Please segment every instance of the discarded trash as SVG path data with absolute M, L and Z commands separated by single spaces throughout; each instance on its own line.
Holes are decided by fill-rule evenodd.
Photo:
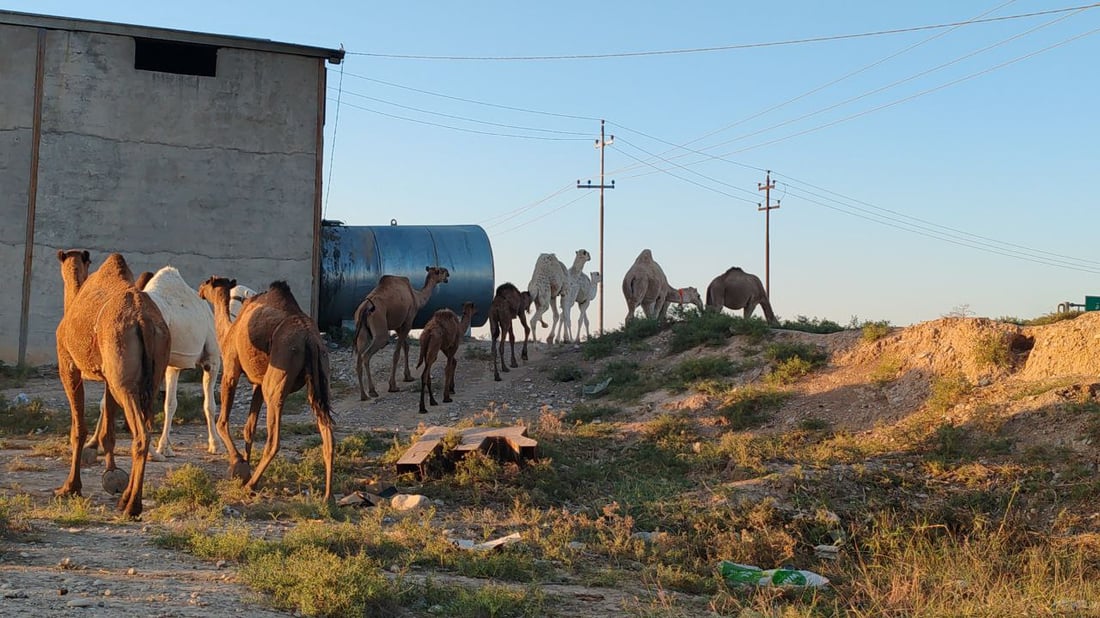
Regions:
M 797 570 L 792 567 L 764 570 L 756 566 L 740 564 L 722 560 L 719 567 L 721 574 L 728 582 L 736 584 L 764 586 L 819 587 L 828 585 L 829 579 L 810 571 Z
M 521 535 L 517 532 L 496 539 L 480 543 L 476 543 L 472 540 L 460 539 L 452 539 L 452 541 L 457 548 L 478 551 L 488 551 L 521 540 Z
M 27 394 L 21 392 L 16 395 L 13 400 L 15 404 L 20 405 L 25 405 L 30 403 L 30 399 Z
M 474 427 L 462 429 L 439 426 L 433 426 L 428 428 L 415 444 L 409 447 L 396 463 L 398 473 L 417 472 L 424 476 L 426 462 L 432 457 L 443 453 L 443 441 L 455 432 L 460 435 L 460 441 L 447 455 L 453 459 L 461 458 L 471 451 L 478 450 L 497 457 L 519 461 L 535 458 L 537 454 L 537 441 L 528 437 L 526 426 L 496 427 Z
M 341 498 L 337 503 L 338 506 L 371 507 L 375 506 L 379 501 L 379 496 L 372 495 L 361 491 L 355 491 Z
M 596 395 L 601 393 L 607 389 L 613 378 L 609 376 L 608 378 L 594 385 L 588 386 L 582 386 L 582 394 L 589 396 Z
M 839 547 L 835 545 L 818 545 L 814 547 L 815 556 L 822 559 L 835 560 L 838 558 L 839 551 Z

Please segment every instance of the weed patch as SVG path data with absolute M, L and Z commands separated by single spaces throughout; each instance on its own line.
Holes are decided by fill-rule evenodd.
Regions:
M 890 326 L 888 321 L 869 321 L 863 323 L 860 327 L 862 333 L 861 337 L 863 341 L 868 343 L 880 340 L 889 334 Z
M 598 336 L 587 339 L 582 345 L 582 355 L 585 359 L 592 360 L 605 358 L 611 355 L 617 347 L 636 345 L 660 332 L 660 327 L 656 319 L 638 318 L 628 322 L 620 329 L 606 332 Z
M 781 406 L 789 398 L 790 394 L 769 388 L 749 387 L 740 387 L 730 391 L 721 403 L 717 410 L 717 414 L 731 429 L 740 430 L 756 427 L 764 423 L 769 417 L 769 412 Z
M 949 375 L 937 376 L 932 380 L 930 392 L 926 405 L 932 412 L 941 414 L 948 411 L 957 404 L 971 391 L 972 387 L 966 378 L 960 374 L 951 374 Z
M 1008 367 L 1012 361 L 1008 343 L 1002 333 L 988 333 L 981 336 L 975 341 L 973 350 L 975 362 L 982 366 L 988 366 L 1002 369 Z
M 715 346 L 723 344 L 729 338 L 736 335 L 746 336 L 753 343 L 760 343 L 770 332 L 769 326 L 764 320 L 757 318 L 745 319 L 714 311 L 704 311 L 703 313 L 687 316 L 684 320 L 673 325 L 672 330 L 673 334 L 670 346 L 671 353 L 680 352 L 703 345 Z
M 68 432 L 71 421 L 70 414 L 60 412 L 47 408 L 41 400 L 35 399 L 20 403 L 9 401 L 0 395 L 0 435 L 11 436 L 22 436 L 44 434 L 64 434 Z
M 566 364 L 556 366 L 551 372 L 550 379 L 556 382 L 571 382 L 583 380 L 587 372 L 582 368 L 575 364 Z
M 732 376 L 744 369 L 741 365 L 723 356 L 706 356 L 682 361 L 667 372 L 664 382 L 665 388 L 674 391 L 683 391 L 691 384 L 697 381 Z
M 840 332 L 846 329 L 836 322 L 826 319 L 810 318 L 800 315 L 794 321 L 788 320 L 782 321 L 779 327 L 784 330 L 789 330 L 820 334 L 827 334 Z

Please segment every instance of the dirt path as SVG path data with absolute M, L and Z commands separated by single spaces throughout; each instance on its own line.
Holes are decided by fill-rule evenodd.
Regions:
M 181 552 L 157 548 L 152 541 L 157 525 L 119 520 L 106 524 L 63 526 L 49 520 L 34 520 L 33 531 L 19 539 L 0 541 L 0 616 L 86 615 L 199 616 L 218 615 L 277 616 L 289 614 L 271 609 L 253 592 L 236 582 L 234 566 L 210 564 Z M 580 360 L 579 348 L 572 346 L 550 348 L 542 345 L 530 348 L 531 362 L 504 374 L 501 383 L 493 380 L 491 360 L 466 358 L 460 350 L 455 402 L 431 407 L 428 414 L 418 414 L 419 374 L 414 368 L 415 382 L 400 382 L 401 393 L 386 393 L 392 346 L 385 349 L 373 362 L 375 381 L 381 388 L 381 398 L 359 401 L 352 354 L 347 349 L 331 350 L 338 439 L 355 432 L 394 431 L 406 436 L 421 424 L 451 424 L 490 408 L 504 421 L 537 419 L 543 406 L 566 411 L 579 400 L 579 384 L 557 384 L 535 366 Z M 28 496 L 36 506 L 47 506 L 67 473 L 68 461 L 59 434 L 42 437 L 8 438 L 0 449 L 0 465 L 5 471 L 0 486 L 0 494 Z M 148 462 L 146 487 L 158 487 L 169 470 L 187 463 L 197 464 L 217 479 L 225 472 L 225 454 L 211 455 L 205 452 L 206 430 L 203 424 L 186 424 L 172 429 L 172 443 L 177 456 L 166 462 Z M 56 410 L 67 410 L 68 404 L 55 372 L 46 369 L 20 386 L 0 391 L 9 401 L 22 394 Z M 589 605 L 603 615 L 622 604 L 622 593 L 602 591 L 594 597 L 581 588 L 559 586 L 545 592 L 561 597 L 565 608 L 585 613 Z M 113 513 L 115 500 L 100 485 L 101 463 L 83 470 L 84 494 L 95 504 Z M 230 423 L 236 432 L 245 418 L 249 393 L 247 383 L 242 380 Z M 288 409 L 283 423 L 313 423 L 306 405 Z M 116 448 L 121 466 L 129 470 L 129 440 L 124 431 Z M 292 451 L 309 436 L 286 436 L 282 455 Z M 85 399 L 91 404 L 99 400 L 103 386 L 89 382 Z M 442 363 L 436 362 L 433 375 L 440 401 Z M 181 388 L 198 394 L 198 384 L 181 384 Z M 466 344 L 489 350 L 487 341 Z M 146 493 L 146 512 L 156 506 Z M 45 442 L 53 442 L 53 448 L 42 449 Z

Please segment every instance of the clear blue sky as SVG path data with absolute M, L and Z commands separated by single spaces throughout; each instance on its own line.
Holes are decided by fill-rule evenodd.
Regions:
M 607 168 L 617 187 L 606 196 L 606 328 L 620 325 L 625 311 L 619 282 L 640 250 L 649 247 L 674 286 L 705 286 L 732 264 L 764 277 L 764 214 L 756 210 L 765 169 L 772 169 L 782 207 L 771 212 L 771 284 L 774 309 L 782 318 L 821 317 L 845 323 L 853 316 L 902 325 L 933 319 L 964 305 L 980 316 L 1034 317 L 1100 292 L 1096 180 L 1100 167 L 1100 36 L 1090 34 L 1024 59 L 1012 61 L 1100 28 L 1100 9 L 879 36 L 706 52 L 593 59 L 489 61 L 387 58 L 368 54 L 455 56 L 550 56 L 655 51 L 776 42 L 924 26 L 1074 7 L 1085 1 L 769 2 L 326 2 L 99 2 L 37 0 L 3 2 L 7 9 L 347 48 L 344 67 L 330 67 L 326 217 L 352 224 L 483 224 L 494 247 L 497 279 L 526 286 L 537 254 L 554 251 L 567 265 L 582 246 L 598 260 L 597 192 L 571 188 L 577 180 L 598 179 L 598 117 L 608 120 Z M 566 140 L 524 139 L 483 133 L 559 138 Z

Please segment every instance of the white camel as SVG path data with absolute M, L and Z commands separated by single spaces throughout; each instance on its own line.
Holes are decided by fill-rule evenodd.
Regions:
M 537 341 L 537 327 L 541 323 L 543 327 L 549 326 L 541 319 L 548 307 L 552 312 L 554 328 L 551 329 L 547 342 L 552 343 L 554 336 L 554 329 L 559 321 L 557 301 L 566 283 L 568 271 L 563 263 L 558 259 L 554 253 L 544 253 L 539 255 L 528 288 L 534 308 L 534 314 L 531 321 L 532 335 L 532 341 Z
M 597 298 L 599 285 L 602 281 L 602 276 L 598 271 L 594 271 L 588 275 L 582 275 L 580 282 L 580 289 L 577 296 L 577 302 L 579 309 L 579 317 L 577 329 L 577 338 L 580 339 L 580 331 L 582 324 L 584 328 L 586 339 L 591 339 L 587 309 L 591 302 Z
M 231 322 L 236 320 L 244 301 L 257 293 L 254 290 L 244 285 L 236 285 L 230 291 L 230 303 L 229 310 Z
M 562 336 L 558 340 L 567 344 L 572 340 L 571 325 L 571 308 L 577 302 L 581 287 L 590 283 L 590 279 L 583 273 L 583 266 L 592 258 L 587 250 L 580 249 L 576 251 L 574 263 L 567 271 L 565 284 L 562 289 L 560 299 L 562 316 L 561 321 Z M 578 325 L 578 339 L 579 337 L 579 323 Z
M 177 393 L 180 372 L 197 367 L 203 369 L 203 407 L 208 429 L 208 453 L 217 453 L 214 431 L 214 383 L 221 366 L 221 357 L 214 327 L 213 313 L 210 305 L 199 297 L 197 292 L 189 286 L 174 267 L 166 266 L 150 277 L 142 289 L 153 301 L 161 312 L 168 326 L 170 335 L 170 358 L 165 374 L 164 424 L 162 433 L 155 450 L 150 450 L 150 456 L 155 462 L 174 455 L 170 441 L 170 430 L 178 404 Z M 101 413 L 92 443 L 98 448 L 105 429 Z M 101 411 L 106 403 L 101 402 Z

